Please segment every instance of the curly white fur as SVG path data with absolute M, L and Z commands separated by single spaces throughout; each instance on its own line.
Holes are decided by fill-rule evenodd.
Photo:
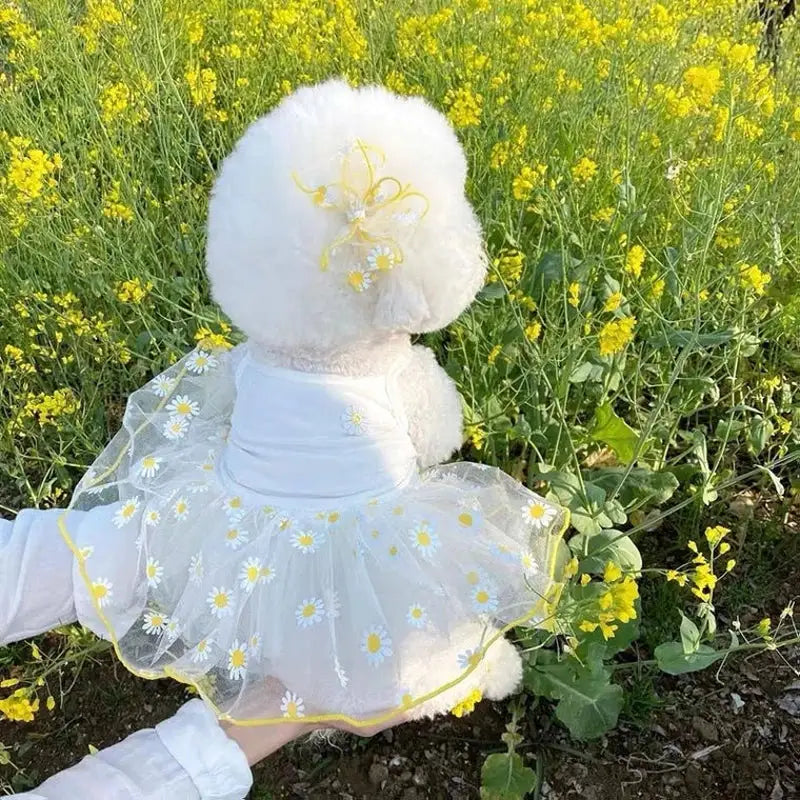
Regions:
M 428 467 L 446 460 L 463 444 L 461 398 L 454 383 L 437 362 L 433 351 L 425 347 L 415 345 L 412 349 L 412 356 L 401 375 L 400 389 L 409 425 L 409 433 L 416 448 L 420 467 Z
M 410 345 L 410 334 L 438 330 L 453 321 L 473 300 L 485 277 L 486 259 L 480 226 L 464 191 L 466 159 L 448 120 L 420 97 L 400 97 L 376 85 L 355 89 L 340 80 L 298 90 L 249 128 L 223 164 L 213 190 L 209 209 L 207 267 L 215 299 L 250 339 L 256 357 L 268 363 L 308 371 L 358 375 L 376 374 L 403 363 L 398 386 L 421 467 L 445 461 L 462 443 L 461 401 L 455 386 L 427 348 Z M 341 169 L 341 154 L 356 139 L 385 153 L 384 172 L 425 195 L 430 209 L 402 243 L 403 260 L 360 293 L 347 284 L 341 263 L 324 272 L 320 268 L 320 255 L 342 229 L 342 215 L 320 207 L 296 184 L 293 173 L 312 189 L 335 182 Z M 446 640 L 431 633 L 418 633 L 403 642 L 403 682 L 416 697 L 440 684 L 442 674 L 451 674 L 459 654 L 480 638 L 480 625 L 471 622 Z M 521 659 L 513 645 L 501 638 L 491 647 L 478 667 L 465 680 L 414 711 L 414 718 L 445 712 L 477 687 L 489 698 L 500 699 L 515 690 L 521 680 Z
M 234 321 L 252 339 L 267 348 L 283 351 L 301 348 L 327 350 L 385 334 L 432 331 L 451 323 L 471 301 L 484 280 L 486 264 L 480 225 L 464 193 L 466 161 L 455 134 L 445 118 L 420 97 L 400 97 L 376 85 L 355 89 L 340 80 L 298 90 L 271 112 L 251 125 L 223 164 L 212 191 L 208 224 L 207 267 L 214 297 Z M 316 206 L 294 181 L 294 172 L 310 187 L 330 183 L 338 178 L 340 152 L 358 138 L 386 153 L 385 172 L 425 194 L 431 207 L 403 247 L 404 261 L 365 292 L 354 292 L 336 269 L 320 272 L 319 254 L 333 241 L 342 225 L 339 215 Z

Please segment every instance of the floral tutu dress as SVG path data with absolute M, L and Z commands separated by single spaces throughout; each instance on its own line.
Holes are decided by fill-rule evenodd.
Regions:
M 231 350 L 195 350 L 130 396 L 121 429 L 83 478 L 60 522 L 61 533 L 76 556 L 76 571 L 104 632 L 127 668 L 146 678 L 170 676 L 194 686 L 221 716 L 236 721 L 272 723 L 300 717 L 367 724 L 414 707 L 460 681 L 504 631 L 517 624 L 538 625 L 549 612 L 556 549 L 567 515 L 498 469 L 471 463 L 453 463 L 420 471 L 398 393 L 401 363 L 383 375 L 348 377 L 271 367 L 256 359 L 246 342 Z M 447 666 L 410 687 L 409 668 L 459 637 L 465 622 L 482 631 Z

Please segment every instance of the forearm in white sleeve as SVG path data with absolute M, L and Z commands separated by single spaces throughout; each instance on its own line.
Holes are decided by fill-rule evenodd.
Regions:
M 239 746 L 225 735 L 212 712 L 197 698 L 186 703 L 174 716 L 153 728 L 136 732 L 120 743 L 84 758 L 79 764 L 50 778 L 33 791 L 10 796 L 19 800 L 243 800 L 252 785 L 252 775 L 245 756 Z
M 32 636 L 76 620 L 73 592 L 72 566 L 73 556 L 59 533 L 57 522 L 62 510 L 25 509 L 19 512 L 15 520 L 0 520 L 0 645 Z

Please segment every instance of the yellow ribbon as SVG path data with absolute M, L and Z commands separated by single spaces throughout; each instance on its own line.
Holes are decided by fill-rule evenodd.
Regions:
M 359 265 L 348 274 L 348 282 L 359 291 L 369 286 L 375 273 L 388 270 L 404 261 L 404 254 L 395 234 L 397 226 L 417 222 L 427 214 L 430 204 L 425 195 L 391 175 L 377 176 L 385 161 L 385 155 L 377 148 L 357 139 L 343 156 L 340 177 L 337 182 L 309 187 L 292 171 L 292 177 L 298 188 L 310 196 L 316 206 L 345 215 L 345 224 L 335 238 L 322 251 L 319 260 L 321 270 L 326 271 L 336 250 L 347 245 L 355 248 L 359 257 L 347 262 Z M 367 258 L 362 257 L 367 249 Z

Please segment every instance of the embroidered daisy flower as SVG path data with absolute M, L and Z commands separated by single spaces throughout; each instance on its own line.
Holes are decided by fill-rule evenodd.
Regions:
M 544 529 L 555 519 L 557 512 L 555 508 L 546 504 L 542 501 L 538 500 L 533 500 L 521 507 L 522 515 L 526 522 L 534 528 L 538 530 Z
M 226 498 L 222 502 L 222 507 L 223 509 L 230 519 L 238 519 L 244 514 L 245 510 L 241 496 L 231 496 Z
M 371 250 L 367 257 L 367 262 L 372 270 L 383 271 L 391 270 L 396 265 L 396 255 L 390 248 L 384 245 L 378 245 Z
M 165 635 L 170 642 L 174 641 L 179 635 L 181 631 L 180 622 L 174 618 L 168 619 L 165 629 Z
M 148 610 L 143 616 L 143 623 L 142 628 L 146 633 L 155 635 L 163 633 L 169 620 L 166 616 L 157 612 Z
M 118 509 L 114 516 L 113 521 L 117 528 L 121 528 L 131 520 L 138 509 L 140 502 L 138 496 L 124 502 L 122 506 Z
M 197 350 L 190 355 L 186 361 L 186 368 L 191 372 L 197 374 L 203 374 L 214 368 L 218 365 L 218 360 L 211 354 L 203 350 Z
M 440 548 L 440 541 L 438 536 L 427 522 L 419 522 L 409 532 L 409 537 L 413 547 L 426 557 L 433 555 Z
M 253 661 L 258 660 L 261 646 L 261 636 L 257 633 L 253 633 L 250 637 L 247 644 L 247 651 L 249 656 Z
M 491 612 L 497 609 L 497 594 L 493 587 L 484 584 L 476 587 L 472 593 L 472 600 L 473 608 L 478 612 Z
M 208 595 L 207 600 L 212 614 L 218 618 L 222 618 L 231 614 L 233 609 L 232 606 L 232 595 L 231 591 L 221 588 L 214 587 Z
M 145 525 L 150 526 L 156 525 L 160 522 L 161 518 L 160 512 L 154 509 L 152 509 L 144 515 L 144 521 Z
M 282 699 L 280 709 L 284 717 L 297 718 L 304 716 L 304 701 L 299 695 L 287 690 Z
M 252 591 L 255 587 L 262 579 L 262 571 L 264 568 L 260 559 L 255 557 L 252 557 L 243 562 L 239 575 L 240 587 L 245 590 Z
M 161 458 L 150 455 L 143 458 L 140 464 L 140 476 L 146 478 L 153 478 L 159 469 L 162 462 Z
M 401 707 L 406 707 L 410 706 L 413 702 L 413 697 L 409 690 L 404 687 L 397 696 L 397 705 Z
M 297 626 L 305 628 L 319 622 L 323 619 L 325 609 L 323 601 L 318 598 L 306 598 L 298 606 L 296 610 L 296 614 Z
M 495 542 L 491 542 L 489 549 L 492 555 L 499 559 L 508 563 L 516 563 L 518 560 L 518 554 L 507 545 Z
M 188 517 L 189 507 L 185 498 L 181 497 L 175 503 L 173 507 L 173 513 L 176 520 L 184 520 Z
M 247 644 L 234 640 L 231 647 L 228 651 L 228 658 L 227 667 L 229 671 L 229 676 L 231 680 L 239 680 L 243 679 L 247 670 L 248 662 Z
M 420 605 L 416 603 L 410 605 L 407 614 L 407 622 L 414 627 L 419 628 L 424 627 L 427 621 L 427 611 Z
M 249 539 L 249 533 L 246 531 L 236 527 L 232 527 L 227 530 L 225 534 L 225 544 L 234 550 L 238 549 L 243 545 L 247 543 Z
M 112 589 L 113 585 L 110 581 L 104 578 L 97 578 L 92 584 L 92 593 L 98 605 L 102 608 L 110 601 L 113 593 Z
M 278 528 L 281 532 L 287 530 L 293 525 L 294 521 L 292 518 L 286 515 L 282 515 L 278 521 Z
M 163 574 L 163 567 L 157 559 L 149 558 L 147 562 L 145 572 L 148 585 L 152 587 L 157 587 L 161 581 Z
M 520 562 L 526 574 L 533 576 L 539 573 L 539 566 L 538 562 L 534 556 L 530 551 L 525 551 L 520 557 Z
M 85 560 L 89 558 L 93 554 L 94 550 L 94 546 L 85 546 L 79 550 L 79 556 L 81 560 Z
M 365 411 L 360 407 L 352 405 L 345 409 L 341 417 L 341 423 L 346 433 L 350 435 L 361 435 L 365 433 L 367 428 L 367 423 Z
M 468 649 L 459 653 L 457 656 L 458 665 L 462 670 L 476 665 L 481 661 L 482 656 L 480 648 L 473 649 Z
M 159 397 L 163 398 L 170 394 L 174 389 L 176 385 L 175 379 L 164 375 L 159 375 L 150 383 L 150 390 Z
M 191 661 L 195 663 L 201 663 L 207 661 L 209 657 L 211 648 L 214 643 L 213 638 L 205 638 L 198 643 L 192 652 L 191 657 Z
M 268 565 L 261 568 L 260 572 L 260 576 L 263 581 L 268 584 L 274 579 L 275 575 L 275 569 L 272 565 Z
M 201 583 L 205 572 L 204 568 L 202 551 L 191 557 L 189 567 L 189 579 L 191 583 L 198 585 Z
M 362 637 L 361 648 L 362 652 L 365 653 L 370 664 L 377 666 L 383 662 L 386 658 L 393 655 L 391 640 L 385 628 L 381 625 L 375 625 L 366 629 Z
M 373 282 L 371 271 L 359 267 L 351 270 L 347 274 L 347 282 L 349 286 L 357 292 L 362 292 L 369 288 Z
M 316 552 L 326 539 L 323 532 L 319 531 L 296 531 L 291 538 L 292 546 L 298 549 L 304 554 Z
M 465 578 L 468 584 L 472 586 L 475 586 L 482 582 L 485 582 L 488 578 L 487 573 L 482 569 L 473 569 L 465 572 Z
M 209 484 L 202 482 L 194 482 L 187 484 L 188 491 L 192 494 L 196 494 L 203 493 L 209 490 Z
M 188 421 L 184 418 L 172 417 L 165 423 L 163 430 L 163 435 L 170 440 L 177 440 L 183 437 L 188 429 L 189 425 Z
M 465 509 L 458 514 L 457 519 L 460 527 L 474 533 L 481 527 L 482 519 L 480 514 L 476 511 L 471 509 L 467 510 Z
M 190 399 L 188 395 L 176 395 L 166 407 L 166 410 L 172 412 L 172 417 L 183 418 L 190 418 L 197 415 L 200 411 L 200 407 L 198 402 Z

